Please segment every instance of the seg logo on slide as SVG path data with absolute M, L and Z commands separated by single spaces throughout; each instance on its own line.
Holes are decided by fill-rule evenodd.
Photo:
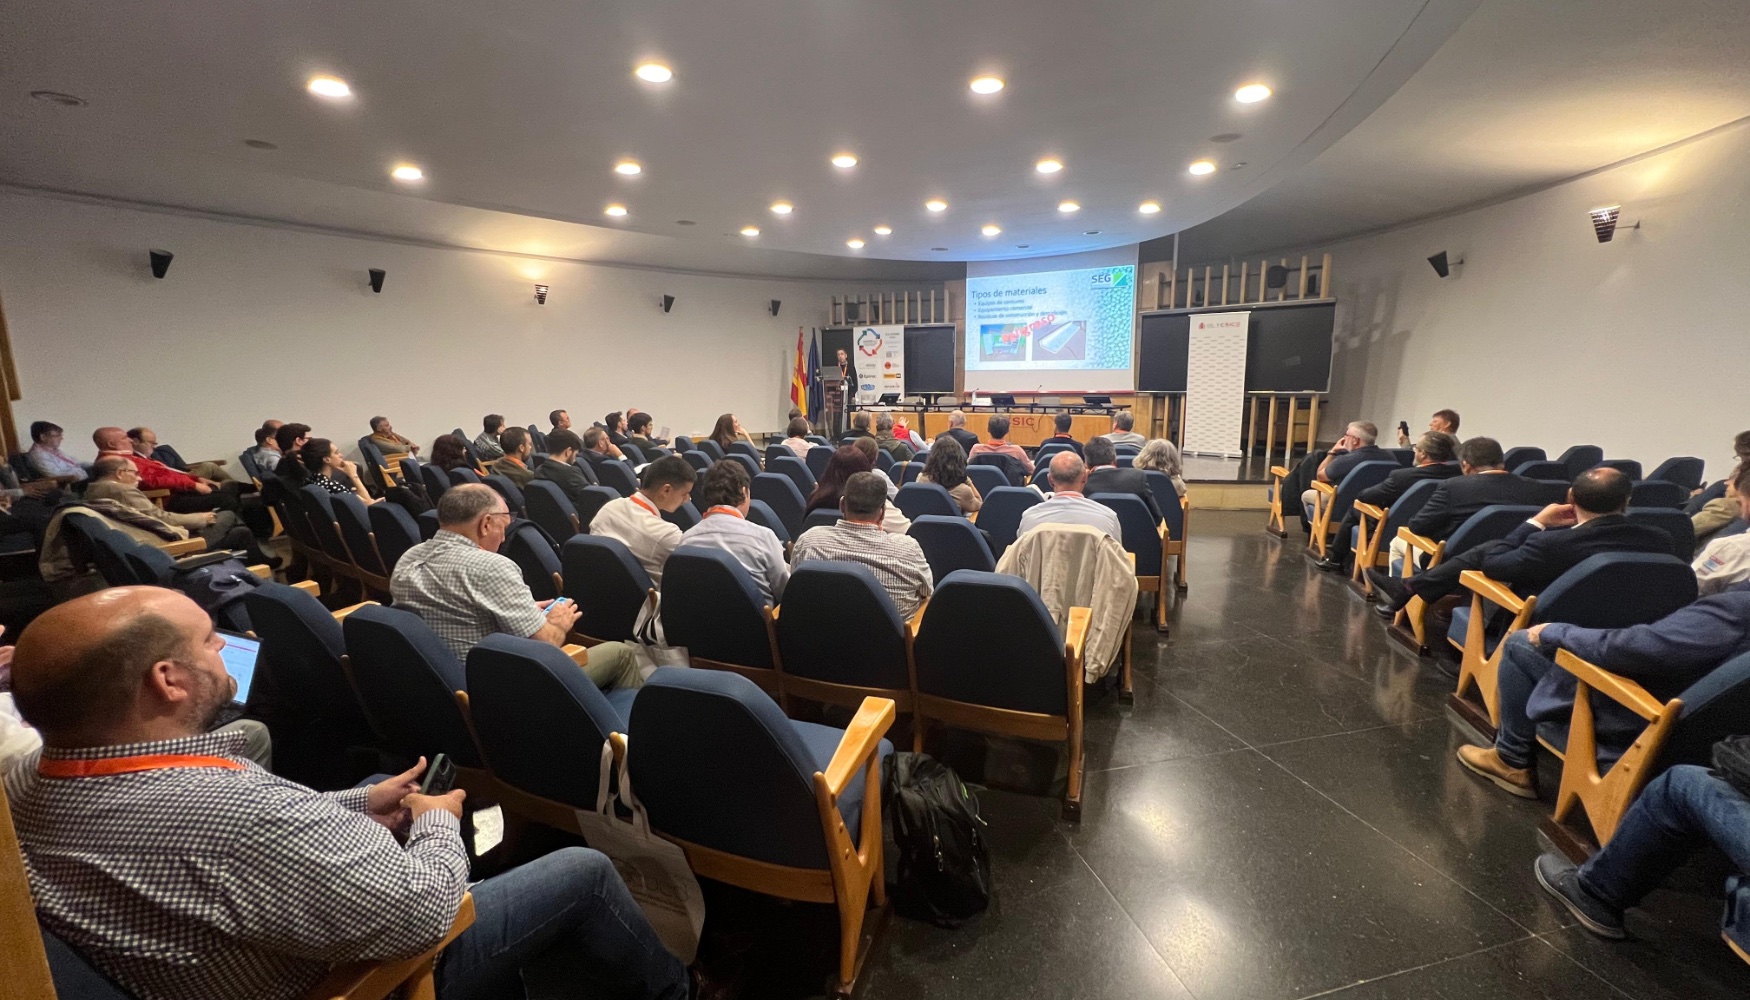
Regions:
M 1131 284 L 1132 270 L 1126 266 L 1103 271 L 1097 271 L 1090 275 L 1090 283 L 1093 288 L 1104 289 L 1127 287 Z

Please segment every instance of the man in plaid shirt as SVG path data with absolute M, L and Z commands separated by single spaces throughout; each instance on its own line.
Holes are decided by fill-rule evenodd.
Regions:
M 300 997 L 338 963 L 409 958 L 437 944 L 451 926 L 468 886 L 469 862 L 458 830 L 464 792 L 429 797 L 416 792 L 424 761 L 403 774 L 366 788 L 321 794 L 275 776 L 240 757 L 241 737 L 206 730 L 236 691 L 220 655 L 225 643 L 201 608 L 174 590 L 139 587 L 111 589 L 55 607 L 24 631 L 13 657 L 13 694 L 23 716 L 43 734 L 44 749 L 18 760 L 4 777 L 40 921 L 141 1000 Z M 571 847 L 474 886 L 477 921 L 444 951 L 436 968 L 439 997 L 521 996 L 520 968 L 543 956 L 566 955 L 583 968 L 592 989 L 613 996 L 684 998 L 688 992 L 687 970 L 661 944 L 604 855 Z

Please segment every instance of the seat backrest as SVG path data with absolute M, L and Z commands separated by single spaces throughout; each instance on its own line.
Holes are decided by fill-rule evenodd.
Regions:
M 579 632 L 597 638 L 609 640 L 632 640 L 637 616 L 653 586 L 646 571 L 623 543 L 613 538 L 580 534 L 567 541 L 561 550 L 565 596 L 574 600 L 581 614 L 574 627 Z
M 62 518 L 63 531 L 69 533 L 73 542 L 71 554 L 76 558 L 89 559 L 108 586 L 126 586 L 139 584 L 126 560 L 123 542 L 132 540 L 110 528 L 98 517 L 81 513 L 69 513 Z
M 786 445 L 781 443 L 767 445 L 764 452 L 763 459 L 765 466 L 769 469 L 772 461 L 776 458 L 787 456 L 794 457 L 794 452 Z
M 838 523 L 842 518 L 840 511 L 835 508 L 822 508 L 806 512 L 803 520 L 802 531 L 798 533 L 797 537 L 811 528 L 821 526 L 830 526 Z
M 619 446 L 624 458 L 636 468 L 645 464 L 651 460 L 644 454 L 643 450 L 629 443 Z
M 168 586 L 175 560 L 164 550 L 153 545 L 134 540 L 115 532 L 107 533 L 122 542 L 121 549 L 128 566 L 136 580 L 142 585 Z
M 1011 455 L 988 453 L 969 458 L 967 467 L 988 466 L 996 469 L 1004 475 L 1006 484 L 1019 487 L 1027 484 L 1027 468 L 1025 463 Z
M 1406 526 L 1432 496 L 1441 484 L 1439 480 L 1429 480 L 1415 481 L 1389 508 L 1384 524 L 1384 539 L 1395 539 L 1399 528 Z
M 390 751 L 409 760 L 442 752 L 463 766 L 482 766 L 453 693 L 466 688 L 462 665 L 424 621 L 408 611 L 368 604 L 349 615 L 342 625 L 352 676 L 361 699 Z
M 527 517 L 541 526 L 544 531 L 561 544 L 580 531 L 580 519 L 575 507 L 557 484 L 543 479 L 532 480 L 524 492 Z
M 613 490 L 623 497 L 630 497 L 637 489 L 636 477 L 629 466 L 620 461 L 608 461 L 600 464 L 596 470 L 602 485 Z
M 421 464 L 415 456 L 409 454 L 404 456 L 397 462 L 404 482 L 409 485 L 421 482 L 420 468 Z
M 368 573 L 386 576 L 390 570 L 377 555 L 366 505 L 354 495 L 330 495 L 330 502 L 343 539 L 346 543 L 356 566 Z M 379 501 L 375 506 L 383 505 L 389 501 Z
M 912 520 L 907 534 L 918 542 L 931 568 L 934 581 L 938 582 L 955 569 L 971 569 L 989 572 L 995 570 L 995 559 L 981 531 L 967 518 L 957 515 L 922 515 Z
M 734 462 L 743 466 L 750 478 L 762 473 L 758 460 L 738 451 L 726 456 L 725 460 Z
M 258 482 L 263 480 L 262 472 L 252 453 L 253 449 L 246 449 L 238 455 L 239 465 L 250 478 Z
M 526 429 L 529 435 L 533 450 L 546 452 L 548 450 L 547 446 L 546 435 L 534 424 L 529 424 Z
M 884 449 L 877 449 L 875 457 L 874 468 L 883 472 L 890 473 L 897 463 L 891 454 Z M 891 473 L 889 478 L 892 478 Z
M 777 625 L 779 647 L 786 674 L 840 684 L 910 690 L 910 679 L 906 656 L 903 622 L 891 598 L 867 566 L 853 563 L 810 560 L 799 563 L 786 588 L 782 614 Z
M 1579 627 L 1599 629 L 1618 628 L 1653 622 L 1696 600 L 1697 583 L 1688 562 L 1667 554 L 1618 552 L 1592 555 L 1561 575 L 1540 593 L 1534 619 L 1539 622 L 1559 622 Z
M 1044 498 L 1037 492 L 1027 487 L 1003 486 L 984 494 L 984 502 L 979 512 L 978 527 L 988 533 L 996 556 L 1000 559 L 1002 552 L 1016 539 L 1020 519 L 1029 507 L 1043 502 Z
M 742 666 L 772 669 L 774 662 L 759 589 L 744 566 L 729 553 L 719 548 L 684 544 L 675 549 L 663 567 L 661 615 L 665 638 L 670 645 L 685 647 L 690 655 Z
M 346 650 L 342 627 L 315 597 L 297 588 L 268 581 L 246 592 L 243 601 L 253 629 L 260 641 L 262 662 L 251 688 L 249 706 L 254 711 L 260 702 L 272 701 L 272 705 L 260 704 L 264 715 L 280 713 L 288 709 L 307 714 L 342 718 L 352 723 L 350 731 L 366 731 L 365 716 L 340 661 Z
M 1641 463 L 1637 460 L 1625 459 L 1606 459 L 1598 463 L 1597 467 L 1613 468 L 1624 473 L 1632 481 L 1637 481 L 1643 479 Z
M 310 483 L 299 488 L 305 512 L 322 551 L 343 563 L 351 562 L 351 555 L 339 531 L 331 495 L 321 487 Z
M 707 454 L 700 450 L 696 449 L 682 454 L 683 459 L 698 473 L 705 473 L 714 462 Z
M 739 440 L 732 442 L 726 454 L 739 454 L 751 458 L 756 464 L 757 471 L 761 459 L 761 455 L 755 446 L 748 442 Z
M 461 444 L 468 456 L 470 462 L 476 465 L 481 464 L 481 457 L 478 450 L 471 437 L 461 428 L 455 428 L 452 434 Z
M 465 668 L 473 727 L 495 777 L 521 791 L 589 811 L 596 807 L 602 746 L 611 732 L 626 732 L 626 721 L 576 663 L 560 649 L 541 641 L 502 634 L 487 636 L 469 652 Z
M 380 492 L 387 489 L 382 470 L 387 463 L 385 455 L 368 435 L 358 439 L 357 445 L 362 461 L 361 472 L 366 483 Z
M 674 448 L 677 454 L 682 454 L 694 450 L 696 447 L 692 439 L 684 435 L 675 435 L 673 439 Z
M 1556 460 L 1564 465 L 1566 472 L 1565 478 L 1570 481 L 1575 478 L 1582 472 L 1594 467 L 1604 460 L 1604 452 L 1601 447 L 1594 445 L 1575 445 L 1568 448 Z
M 518 517 L 523 517 L 526 510 L 526 502 L 522 491 L 509 477 L 498 474 L 484 476 L 482 481 L 500 495 L 505 501 L 511 513 Z
M 264 483 L 264 494 L 276 497 L 275 509 L 279 514 L 286 533 L 303 546 L 319 551 L 322 547 L 305 509 L 305 499 L 300 490 L 287 490 L 278 478 L 274 478 Z
M 969 463 L 967 467 L 967 475 L 982 497 L 989 495 L 991 491 L 997 488 L 1010 485 L 1007 477 L 1000 468 L 984 464 Z
M 580 455 L 573 460 L 572 464 L 583 476 L 588 485 L 600 485 L 600 480 L 592 465 Z
M 1523 446 L 1506 449 L 1504 453 L 1504 467 L 1510 470 L 1515 470 L 1521 465 L 1527 462 L 1547 460 L 1548 456 L 1544 448 Z
M 899 468 L 899 474 L 898 483 L 902 486 L 916 481 L 924 468 L 924 463 L 916 460 L 903 463 Z
M 723 460 L 726 456 L 725 450 L 716 442 L 707 438 L 694 442 L 695 448 L 703 453 L 713 461 Z
M 1540 508 L 1535 506 L 1501 505 L 1492 505 L 1483 508 L 1460 525 L 1445 542 L 1444 558 L 1448 559 L 1480 544 L 1504 538 L 1516 527 L 1539 512 Z
M 701 521 L 702 515 L 695 504 L 691 500 L 678 506 L 675 510 L 662 512 L 661 516 L 664 520 L 681 528 L 683 532 Z
M 433 539 L 440 529 L 439 519 L 435 509 L 420 513 L 415 519 L 421 540 L 425 541 Z
M 805 496 L 789 476 L 779 473 L 761 473 L 753 477 L 749 495 L 754 499 L 764 501 L 772 511 L 783 523 L 788 533 L 793 537 L 801 532 L 805 513 Z
M 452 484 L 447 472 L 437 466 L 429 464 L 420 465 L 419 473 L 426 488 L 427 496 L 435 504 Z
M 392 573 L 394 568 L 406 551 L 421 541 L 419 527 L 413 515 L 398 504 L 388 501 L 371 505 L 367 510 L 367 516 L 387 573 Z
M 771 698 L 746 677 L 726 671 L 659 669 L 639 691 L 631 712 L 627 765 L 633 786 L 655 829 L 693 844 L 760 861 L 792 867 L 825 869 L 829 862 L 811 778 L 818 767 L 800 733 Z
M 773 508 L 764 501 L 756 498 L 750 501 L 747 519 L 752 523 L 759 524 L 772 531 L 782 545 L 788 545 L 794 537 Z
M 1049 481 L 1049 467 L 1045 464 L 1039 464 L 1036 468 L 1030 481 L 1031 485 L 1043 491 L 1052 492 Z
M 1393 448 L 1388 450 L 1391 454 L 1398 467 L 1411 467 L 1414 463 L 1414 448 Z
M 805 463 L 811 474 L 818 481 L 823 474 L 835 450 L 831 445 L 817 444 L 808 451 Z
M 533 521 L 516 519 L 506 528 L 506 538 L 499 551 L 516 563 L 535 600 L 544 601 L 560 596 L 554 577 L 561 572 L 561 564 L 556 546 L 552 539 Z
M 1156 470 L 1145 470 L 1145 476 L 1151 492 L 1167 526 L 1170 539 L 1181 542 L 1185 537 L 1185 511 L 1178 493 L 1169 474 Z
M 1630 505 L 1638 507 L 1665 507 L 1680 511 L 1688 499 L 1689 491 L 1679 484 L 1663 480 L 1643 480 L 1632 483 Z
M 987 706 L 1054 715 L 1067 713 L 1068 683 L 1062 637 L 1037 592 L 1020 577 L 960 569 L 943 580 L 926 609 L 913 647 L 919 693 Z
M 1697 546 L 1693 523 L 1689 515 L 1678 509 L 1662 507 L 1637 507 L 1631 506 L 1625 512 L 1629 521 L 1654 527 L 1666 532 L 1673 539 L 1673 555 L 1686 562 L 1692 561 Z
M 1750 654 L 1743 654 L 1723 663 L 1692 684 L 1679 695 L 1684 704 L 1678 723 L 1672 730 L 1660 755 L 1661 764 L 1692 763 L 1706 765 L 1712 763 L 1712 747 L 1721 739 L 1745 734 L 1745 719 L 1750 719 Z
M 1047 440 L 1038 447 L 1033 457 L 1036 466 L 1047 465 L 1054 455 L 1061 452 L 1074 450 L 1071 446 L 1063 442 Z
M 474 469 L 463 467 L 457 467 L 449 471 L 450 485 L 477 484 L 482 483 L 482 478 Z
M 1695 457 L 1673 457 L 1664 461 L 1645 478 L 1656 480 L 1662 480 L 1676 483 L 1690 492 L 1701 488 L 1706 464 L 1703 459 Z
M 1528 478 L 1544 480 L 1569 480 L 1566 464 L 1560 461 L 1550 460 L 1535 460 L 1523 463 L 1511 469 L 1516 474 Z
M 586 533 L 595 515 L 607 503 L 621 497 L 618 492 L 605 486 L 593 485 L 584 489 L 580 495 L 580 502 L 577 508 L 580 524 Z
M 1381 483 L 1393 472 L 1402 467 L 1394 461 L 1367 461 L 1359 464 L 1349 472 L 1339 485 L 1333 501 L 1332 524 L 1338 523 L 1351 511 L 1353 504 L 1361 492 Z
M 785 454 L 767 458 L 765 471 L 784 475 L 792 480 L 801 495 L 805 497 L 817 486 L 817 480 L 802 459 L 796 457 L 789 449 L 785 448 Z
M 1162 570 L 1162 548 L 1156 522 L 1140 497 L 1127 493 L 1095 493 L 1087 498 L 1112 509 L 1118 516 L 1123 536 L 1121 540 L 1126 550 L 1135 555 L 1135 572 L 1140 576 L 1159 576 Z

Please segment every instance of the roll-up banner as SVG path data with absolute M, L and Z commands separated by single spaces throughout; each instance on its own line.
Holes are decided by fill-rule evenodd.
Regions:
M 853 340 L 859 383 L 857 387 L 857 402 L 861 405 L 872 405 L 881 395 L 889 393 L 905 394 L 904 381 L 904 325 L 883 325 L 856 327 Z
M 1183 451 L 1187 454 L 1240 458 L 1246 381 L 1249 310 L 1231 312 L 1195 314 L 1190 318 L 1187 372 L 1187 391 Z

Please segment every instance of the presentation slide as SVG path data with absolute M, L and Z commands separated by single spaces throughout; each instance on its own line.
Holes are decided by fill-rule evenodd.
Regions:
M 980 392 L 1103 392 L 1130 391 L 1137 266 L 1128 264 L 1017 274 L 967 277 L 965 387 Z

